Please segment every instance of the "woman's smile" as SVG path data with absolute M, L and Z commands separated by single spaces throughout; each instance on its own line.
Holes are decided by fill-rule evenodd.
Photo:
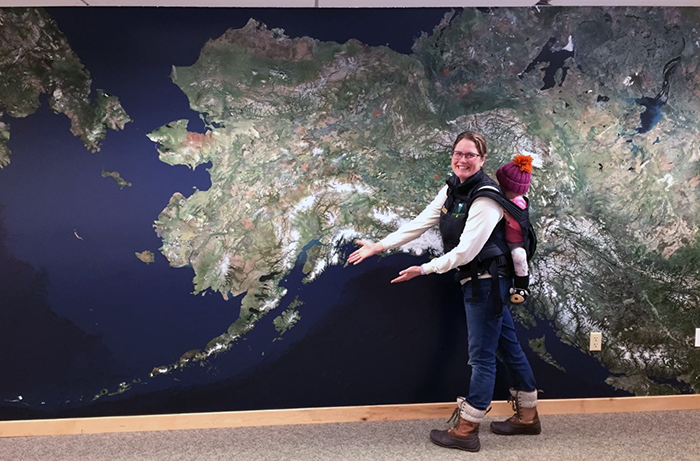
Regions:
M 485 161 L 484 157 L 480 155 L 476 145 L 473 141 L 466 139 L 462 139 L 456 145 L 452 154 L 452 160 L 451 165 L 453 173 L 463 182 L 473 175 L 481 169 Z

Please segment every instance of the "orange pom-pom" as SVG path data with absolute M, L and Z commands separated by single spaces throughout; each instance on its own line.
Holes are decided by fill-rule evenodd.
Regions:
M 531 173 L 533 169 L 532 162 L 533 160 L 531 156 L 527 155 L 516 155 L 512 162 L 519 168 L 521 172 Z

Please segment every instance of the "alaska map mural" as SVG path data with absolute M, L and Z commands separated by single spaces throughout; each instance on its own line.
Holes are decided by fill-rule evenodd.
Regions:
M 343 265 L 357 238 L 379 239 L 421 211 L 449 176 L 449 154 L 454 136 L 468 128 L 484 133 L 490 144 L 485 170 L 490 174 L 518 153 L 533 155 L 535 168 L 529 197 L 540 243 L 532 266 L 533 293 L 527 305 L 513 310 L 545 398 L 690 393 L 700 391 L 700 350 L 693 347 L 694 329 L 700 325 L 700 193 L 700 73 L 700 10 L 689 8 L 530 8 L 330 11 L 131 9 L 0 9 L 0 248 L 0 309 L 3 376 L 0 391 L 4 419 L 76 415 L 240 409 L 452 400 L 468 380 L 458 291 L 449 274 L 389 287 L 394 272 L 442 252 L 435 230 L 393 254 L 356 268 Z M 589 332 L 603 332 L 603 352 L 588 352 Z

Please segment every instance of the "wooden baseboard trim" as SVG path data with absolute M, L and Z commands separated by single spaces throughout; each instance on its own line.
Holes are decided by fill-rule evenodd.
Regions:
M 313 424 L 347 422 L 448 418 L 455 407 L 455 403 L 432 403 L 428 404 L 413 404 L 270 410 L 182 414 L 58 419 L 45 420 L 0 421 L 0 437 L 63 435 L 201 429 L 302 424 Z M 631 412 L 681 410 L 700 410 L 700 394 L 685 395 L 608 398 L 539 400 L 538 411 L 541 415 L 566 414 L 618 413 Z M 494 401 L 489 416 L 507 416 L 513 413 L 507 401 Z

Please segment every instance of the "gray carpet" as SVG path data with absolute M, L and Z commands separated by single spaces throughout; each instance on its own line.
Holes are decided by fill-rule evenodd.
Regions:
M 402 460 L 496 460 L 500 461 L 545 460 L 618 461 L 633 460 L 676 461 L 700 461 L 700 411 L 674 411 L 672 412 L 542 416 L 543 432 L 540 436 L 505 437 L 492 435 L 485 424 L 481 433 L 482 450 L 477 454 L 437 447 L 429 441 L 428 434 L 431 428 L 446 428 L 445 422 L 440 420 L 423 420 L 305 425 L 205 430 L 44 437 L 0 438 L 0 461 L 174 461 L 178 460 L 207 461 L 240 460 L 250 461 L 287 460 L 309 461 L 324 460 Z

